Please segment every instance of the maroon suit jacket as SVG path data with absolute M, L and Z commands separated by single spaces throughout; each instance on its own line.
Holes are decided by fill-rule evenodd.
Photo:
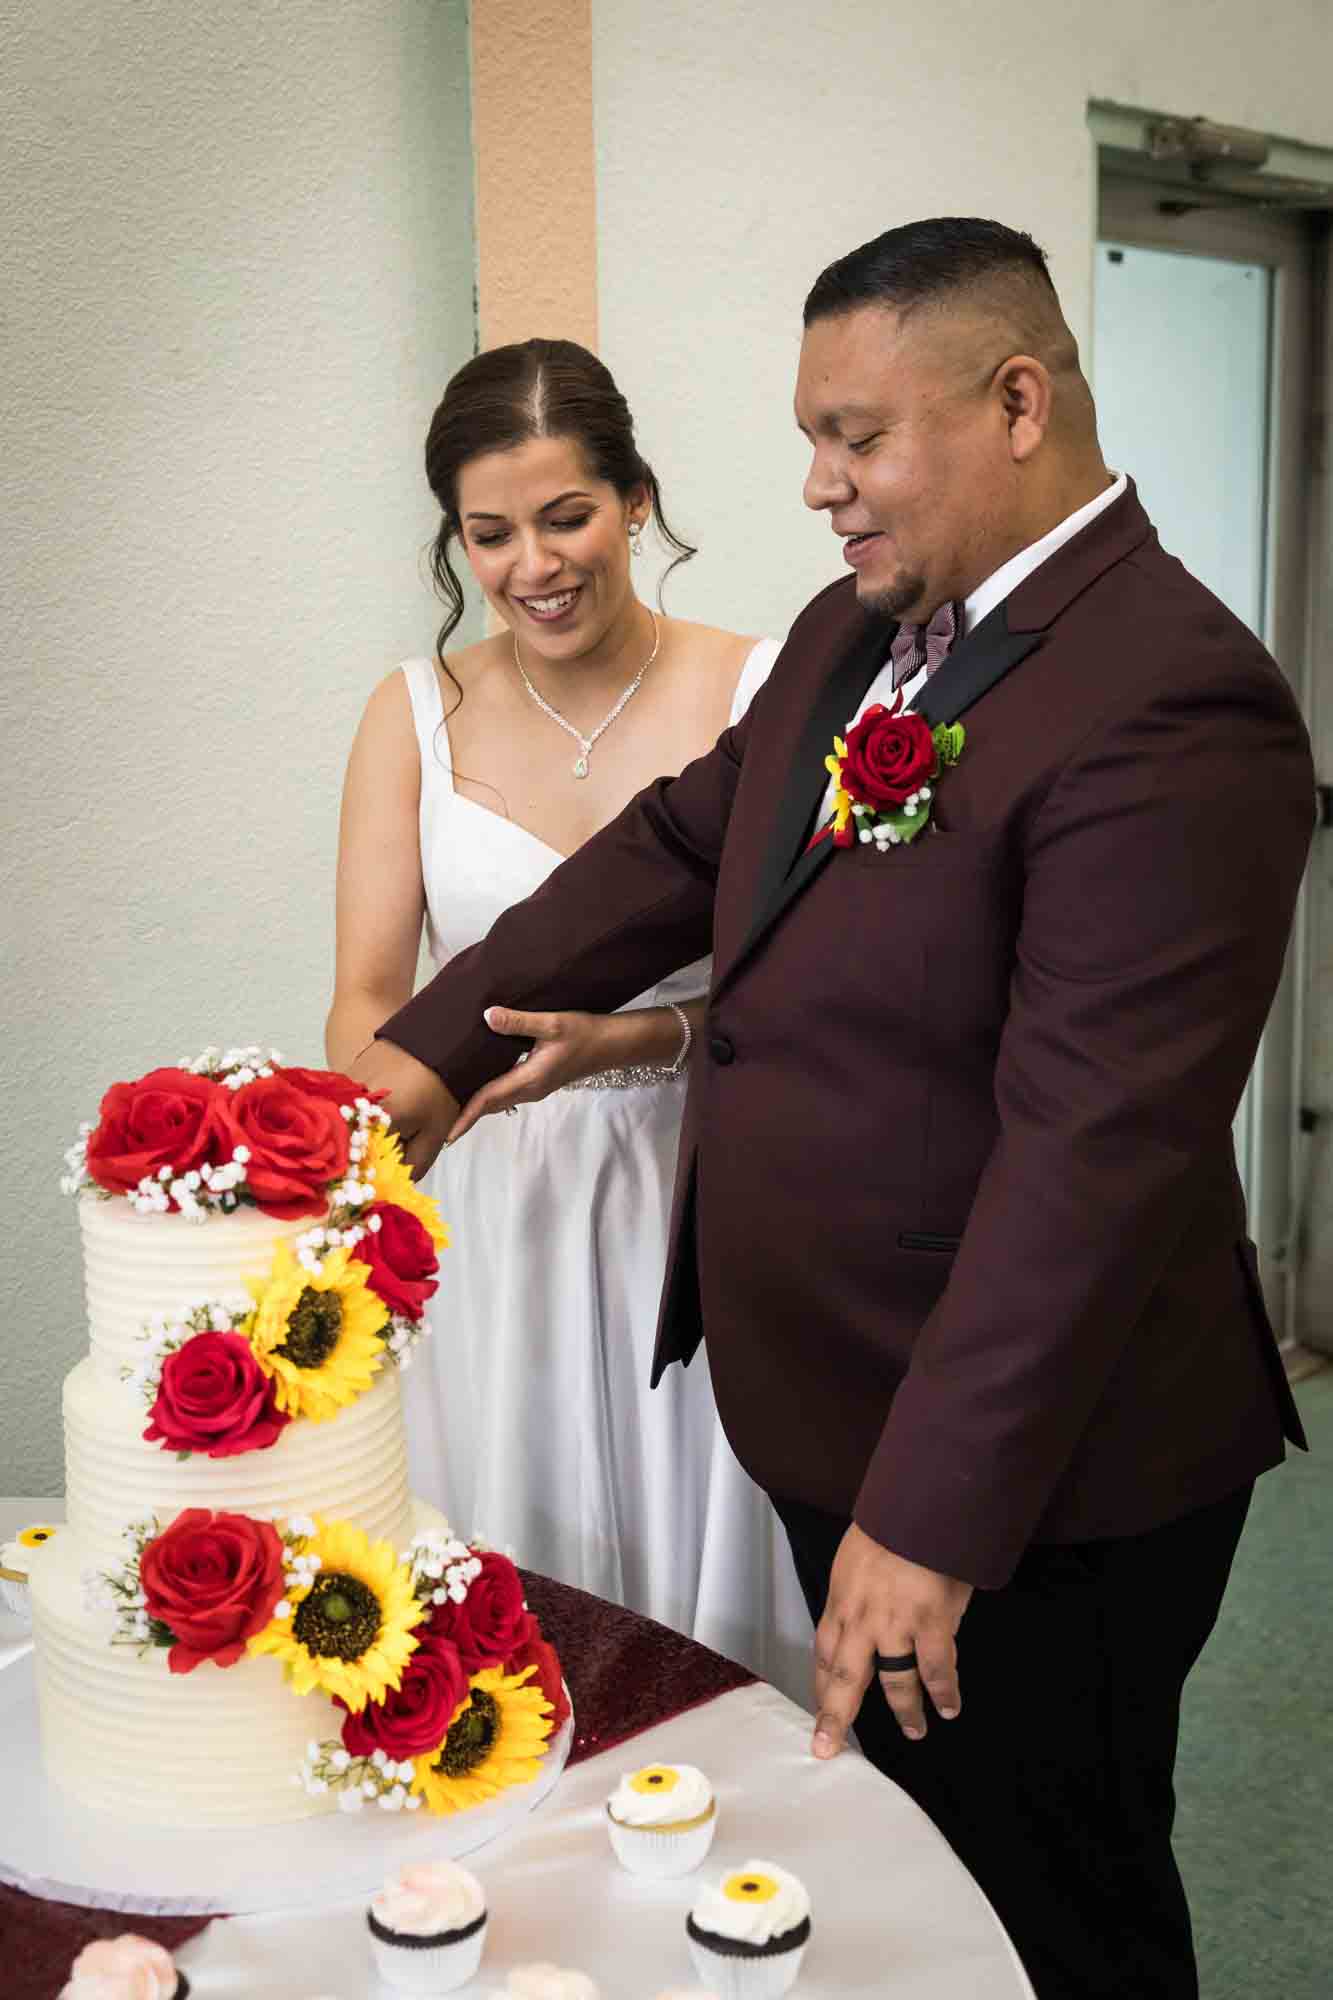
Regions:
M 826 781 L 823 760 L 885 658 L 892 627 L 861 612 L 849 577 L 807 606 L 746 718 L 676 779 L 658 781 L 386 1024 L 382 1033 L 437 1070 L 461 1099 L 513 1060 L 513 1045 L 484 1028 L 482 1007 L 609 1009 L 712 948 L 709 1015 L 692 1064 L 653 1380 L 706 1337 L 720 1414 L 739 1459 L 768 1490 L 844 1514 L 901 1555 L 985 1587 L 1004 1583 L 1027 1544 L 1137 1533 L 1224 1495 L 1283 1457 L 1283 1435 L 1304 1443 L 1259 1291 L 1230 1130 L 1277 980 L 1315 816 L 1307 732 L 1283 677 L 1257 641 L 1158 541 L 1132 487 L 1029 577 L 953 651 L 916 705 L 933 723 L 964 718 L 964 755 L 937 786 L 933 826 L 907 848 L 804 849 Z

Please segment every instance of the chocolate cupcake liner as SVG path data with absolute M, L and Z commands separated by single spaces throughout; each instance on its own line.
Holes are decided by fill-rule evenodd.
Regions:
M 687 1938 L 695 1970 L 702 1984 L 712 1989 L 722 2000 L 778 2000 L 796 1983 L 811 1933 L 809 1917 L 792 1930 L 762 1944 L 733 1939 L 699 1929 L 690 1917 L 687 1921 Z
M 487 1912 L 467 1927 L 427 1937 L 391 1931 L 367 1911 L 367 1920 L 376 1972 L 383 1983 L 401 1992 L 434 1996 L 452 1991 L 476 1977 L 484 1950 Z

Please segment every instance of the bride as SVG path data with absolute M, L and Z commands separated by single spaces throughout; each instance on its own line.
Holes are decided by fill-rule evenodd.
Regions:
M 524 1564 L 681 1629 L 806 1699 L 810 1629 L 781 1529 L 722 1437 L 703 1357 L 647 1389 L 689 1048 L 709 974 L 701 960 L 610 1016 L 487 1013 L 492 1031 L 536 1039 L 523 1069 L 469 1106 L 432 1182 L 452 1235 L 432 1309 L 434 1338 L 419 1350 L 405 1399 L 413 1487 L 462 1526 L 514 1551 Z M 326 1036 L 329 1062 L 344 1068 L 413 992 L 423 923 L 433 969 L 472 945 L 655 777 L 676 773 L 742 715 L 776 658 L 777 644 L 659 615 L 638 596 L 631 563 L 650 520 L 678 563 L 695 552 L 667 527 L 656 477 L 637 449 L 631 415 L 607 369 L 573 342 L 534 340 L 481 353 L 452 378 L 429 429 L 425 469 L 443 516 L 431 563 L 447 612 L 434 657 L 408 661 L 372 693 L 351 752 L 344 790 L 338 867 L 336 983 Z M 464 606 L 454 548 L 464 555 L 500 629 L 478 643 L 445 653 Z M 509 1116 L 479 1116 L 505 1099 Z

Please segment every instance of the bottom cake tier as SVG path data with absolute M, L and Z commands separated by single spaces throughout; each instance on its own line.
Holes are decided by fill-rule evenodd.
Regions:
M 339 1735 L 343 1712 L 319 1692 L 300 1697 L 286 1683 L 277 1659 L 245 1658 L 223 1671 L 207 1662 L 188 1674 L 172 1674 L 164 1650 L 145 1652 L 111 1642 L 113 1614 L 87 1607 L 84 1578 L 90 1559 L 73 1533 L 60 1533 L 44 1546 L 31 1568 L 31 1591 L 42 1753 L 49 1777 L 72 1798 L 138 1823 L 195 1828 L 294 1821 L 337 1808 L 334 1794 L 309 1795 L 297 1781 L 308 1742 Z M 413 1502 L 414 1530 L 443 1527 L 442 1516 L 422 1502 Z

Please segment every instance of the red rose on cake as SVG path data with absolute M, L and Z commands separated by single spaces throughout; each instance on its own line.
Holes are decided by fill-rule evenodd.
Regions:
M 529 1684 L 539 1687 L 544 1697 L 552 1706 L 551 1730 L 554 1735 L 570 1712 L 570 1704 L 565 1692 L 560 1661 L 555 1648 L 543 1635 L 537 1618 L 532 1613 L 526 1613 L 526 1635 L 517 1650 L 505 1661 L 504 1670 L 508 1675 L 518 1674 L 530 1667 L 536 1668 Z
M 930 726 L 923 716 L 910 711 L 896 713 L 877 703 L 846 734 L 847 751 L 842 763 L 842 785 L 854 800 L 886 811 L 903 804 L 912 794 L 938 774 L 938 753 Z
M 126 1195 L 147 1178 L 157 1181 L 164 1166 L 177 1178 L 206 1165 L 217 1165 L 230 1156 L 223 1102 L 229 1094 L 209 1077 L 176 1068 L 158 1068 L 134 1082 L 113 1084 L 102 1099 L 98 1125 L 87 1141 L 87 1171 L 96 1184 L 114 1194 Z
M 273 1446 L 290 1418 L 276 1406 L 276 1381 L 262 1372 L 246 1337 L 232 1330 L 209 1330 L 195 1335 L 164 1361 L 145 1439 L 177 1452 L 202 1452 L 217 1459 Z
M 275 1066 L 275 1073 L 305 1095 L 323 1098 L 339 1106 L 344 1105 L 353 1106 L 358 1098 L 365 1096 L 374 1101 L 376 1094 L 368 1091 L 364 1085 L 341 1073 L 287 1065 Z
M 399 1688 L 388 1692 L 380 1702 L 369 1702 L 357 1713 L 347 1713 L 342 1728 L 342 1744 L 353 1756 L 366 1757 L 381 1749 L 389 1759 L 402 1761 L 441 1746 L 460 1707 L 469 1697 L 468 1679 L 454 1645 L 427 1635 L 404 1667 Z M 346 1706 L 336 1696 L 337 1706 Z
M 438 1257 L 430 1233 L 416 1216 L 393 1202 L 373 1202 L 360 1218 L 367 1231 L 355 1247 L 354 1256 L 369 1269 L 368 1285 L 391 1311 L 414 1320 L 421 1318 L 426 1300 L 438 1290 Z M 375 1229 L 372 1219 L 378 1217 L 379 1227 Z
M 272 1524 L 237 1514 L 188 1508 L 165 1530 L 144 1546 L 138 1571 L 149 1619 L 166 1628 L 174 1640 L 167 1658 L 171 1673 L 187 1673 L 209 1659 L 221 1668 L 234 1664 L 245 1653 L 248 1639 L 266 1627 L 285 1590 L 282 1541 Z
M 249 1152 L 244 1167 L 247 1188 L 261 1211 L 276 1218 L 291 1219 L 323 1211 L 329 1185 L 343 1178 L 349 1161 L 349 1129 L 336 1100 L 299 1089 L 284 1075 L 275 1074 L 222 1093 L 227 1100 L 223 1108 L 230 1153 L 238 1146 Z
M 482 1568 L 468 1585 L 466 1597 L 460 1604 L 451 1600 L 433 1607 L 425 1635 L 448 1639 L 456 1648 L 468 1677 L 484 1668 L 500 1665 L 524 1642 L 527 1634 L 527 1612 L 524 1604 L 522 1583 L 514 1563 L 496 1551 L 475 1551 Z

